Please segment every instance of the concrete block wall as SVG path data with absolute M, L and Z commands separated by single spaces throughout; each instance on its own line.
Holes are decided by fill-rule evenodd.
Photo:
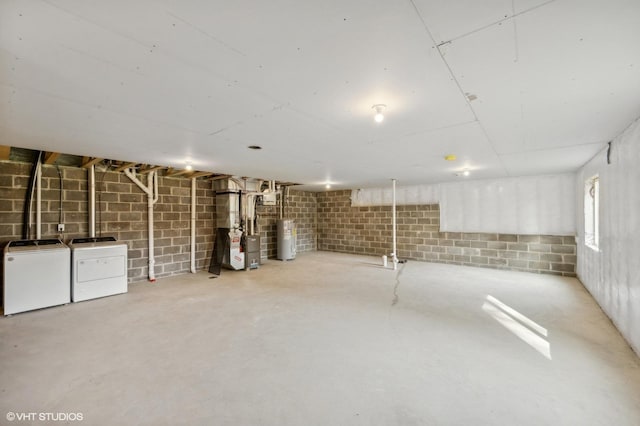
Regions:
M 295 220 L 297 227 L 297 245 L 296 247 L 298 252 L 314 251 L 317 249 L 316 241 L 317 237 L 317 196 L 314 192 L 290 190 L 287 199 L 285 217 Z M 277 248 L 276 233 L 277 235 L 276 223 L 278 216 L 278 206 L 259 206 L 257 210 L 259 217 L 259 223 L 261 238 L 261 258 L 275 258 L 277 254 Z
M 444 233 L 439 231 L 439 209 L 437 205 L 398 206 L 398 253 L 401 258 L 570 276 L 575 276 L 576 246 L 573 236 L 520 235 L 461 233 Z M 379 206 L 369 207 L 351 207 L 349 190 L 318 193 L 290 190 L 286 215 L 296 221 L 298 228 L 298 252 L 322 250 L 373 255 L 389 254 L 391 247 L 391 208 Z M 122 173 L 96 171 L 97 194 L 96 231 L 98 235 L 112 235 L 129 245 L 129 281 L 145 280 L 147 274 L 147 212 L 146 195 Z M 160 176 L 159 181 L 160 198 L 154 209 L 156 277 L 188 272 L 190 268 L 190 179 Z M 59 167 L 63 177 L 63 222 L 66 228 L 64 234 L 58 234 L 59 212 L 59 178 L 55 166 L 43 166 L 42 198 L 43 238 L 59 237 L 65 241 L 77 237 L 86 237 L 88 233 L 87 196 L 87 170 L 76 167 Z M 0 243 L 21 238 L 23 208 L 31 165 L 27 163 L 0 161 Z M 198 270 L 208 270 L 215 233 L 215 197 L 208 179 L 197 179 L 197 212 L 196 257 Z M 258 210 L 263 258 L 274 258 L 276 254 L 276 233 L 277 207 L 260 206 Z
M 288 217 L 295 220 L 297 231 L 297 252 L 315 251 L 317 248 L 316 242 L 317 234 L 317 194 L 313 192 L 301 191 L 296 191 L 290 190 L 288 200 L 286 206 L 286 212 Z
M 20 239 L 22 234 L 23 212 L 25 198 L 32 164 L 12 162 L 0 162 L 0 236 L 3 240 Z M 86 210 L 87 206 L 87 190 L 86 172 L 82 169 L 61 167 L 60 170 L 63 176 L 63 185 L 65 192 L 63 200 L 64 219 L 68 221 L 64 230 L 73 235 L 79 235 L 87 232 Z M 57 226 L 59 219 L 60 200 L 59 195 L 59 177 L 55 167 L 45 166 L 42 172 L 42 236 L 57 236 Z M 32 229 L 35 239 L 35 193 L 33 209 L 33 225 Z
M 123 173 L 96 171 L 96 236 L 113 236 L 128 245 L 129 281 L 145 280 L 148 274 L 147 206 L 146 195 Z M 158 184 L 160 196 L 154 208 L 155 277 L 185 273 L 190 270 L 190 179 L 164 177 L 160 176 Z M 87 170 L 75 167 L 59 167 L 63 177 L 63 220 L 65 233 L 56 232 L 59 221 L 59 177 L 55 166 L 43 166 L 42 195 L 42 238 L 60 238 L 66 242 L 72 238 L 88 236 L 87 191 Z M 31 168 L 31 164 L 7 161 L 0 162 L 0 243 L 21 238 L 24 202 Z M 208 269 L 215 234 L 214 223 L 215 200 L 210 181 L 199 178 L 197 182 L 196 239 L 196 265 L 198 269 Z M 31 238 L 36 238 L 34 225 Z M 140 177 L 144 183 L 146 177 Z
M 397 238 L 398 256 L 402 258 L 435 262 L 569 276 L 575 276 L 576 254 L 576 245 L 574 236 L 523 235 L 501 234 L 439 232 L 439 205 L 397 206 Z M 391 206 L 351 207 L 350 191 L 332 191 L 318 194 L 318 250 L 374 255 L 390 254 L 392 245 L 392 215 Z
M 106 172 L 96 170 L 96 236 L 113 236 L 128 245 L 129 282 L 144 280 L 148 277 L 147 202 L 146 196 L 124 173 Z M 154 208 L 155 273 L 157 278 L 190 272 L 190 227 L 191 179 L 159 176 L 159 199 Z M 88 236 L 88 173 L 86 169 L 75 167 L 59 167 L 63 180 L 63 216 L 61 222 L 59 216 L 60 179 L 56 167 L 44 165 L 43 169 L 42 190 L 42 238 L 59 238 L 66 242 L 73 238 Z M 0 244 L 21 238 L 24 202 L 32 164 L 4 160 L 0 165 Z M 196 232 L 196 266 L 198 270 L 208 270 L 215 237 L 215 197 L 210 179 L 197 179 Z M 295 220 L 298 227 L 298 252 L 316 250 L 316 224 L 317 198 L 314 192 L 290 191 L 287 206 L 287 216 Z M 276 257 L 276 229 L 277 207 L 259 207 L 263 259 Z M 57 233 L 57 223 L 65 224 L 65 233 Z M 35 239 L 35 224 L 30 237 Z M 146 175 L 139 178 L 146 183 Z

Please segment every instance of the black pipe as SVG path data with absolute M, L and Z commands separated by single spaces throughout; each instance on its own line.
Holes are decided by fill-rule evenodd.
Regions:
M 31 215 L 31 207 L 34 189 L 36 181 L 38 167 L 40 163 L 43 152 L 41 151 L 37 151 L 36 157 L 32 167 L 31 173 L 29 179 L 27 191 L 25 198 L 23 213 L 23 222 L 22 239 L 29 239 L 29 223 Z
M 259 235 L 258 228 L 258 216 L 257 211 L 258 197 L 254 197 L 254 203 L 253 210 L 254 214 L 253 223 L 253 230 L 254 234 Z
M 240 230 L 244 232 L 245 223 L 244 222 L 244 218 L 242 212 L 242 191 L 239 191 L 238 200 L 238 206 L 240 218 L 240 224 L 239 222 L 240 228 Z

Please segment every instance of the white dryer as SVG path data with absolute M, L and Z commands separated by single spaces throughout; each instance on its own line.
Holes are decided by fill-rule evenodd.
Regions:
M 72 239 L 69 244 L 71 251 L 72 278 L 71 283 L 71 293 L 72 301 L 76 302 L 128 292 L 127 275 L 127 244 L 118 242 L 114 237 L 100 237 L 98 238 L 84 238 Z
M 6 315 L 69 303 L 70 299 L 70 255 L 69 248 L 61 241 L 57 239 L 41 239 L 39 240 L 26 240 L 12 241 L 7 244 L 4 251 L 4 282 L 3 293 L 4 315 Z

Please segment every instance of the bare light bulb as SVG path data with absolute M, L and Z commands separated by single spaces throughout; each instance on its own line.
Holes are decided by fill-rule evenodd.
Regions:
M 464 170 L 463 173 L 464 176 L 468 176 L 470 175 L 470 171 L 468 170 Z
M 331 185 L 330 184 L 326 184 L 325 187 L 326 189 L 330 189 L 331 187 Z
M 193 166 L 189 163 L 187 163 L 185 167 L 185 168 L 187 171 L 191 171 L 193 170 Z
M 373 109 L 375 109 L 376 113 L 374 117 L 375 122 L 380 123 L 384 120 L 384 116 L 383 112 L 386 107 L 386 105 L 382 104 L 377 104 L 372 106 Z

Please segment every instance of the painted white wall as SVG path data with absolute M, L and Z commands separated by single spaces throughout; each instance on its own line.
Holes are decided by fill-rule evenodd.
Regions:
M 567 174 L 519 177 L 485 180 L 477 180 L 442 184 L 440 198 L 440 227 L 442 231 L 453 232 L 482 232 L 491 233 L 574 236 L 576 228 L 575 219 L 574 188 L 575 174 Z
M 428 184 L 398 187 L 396 196 L 398 205 L 425 204 L 440 203 L 440 231 L 445 232 L 470 232 L 545 235 L 576 235 L 574 191 L 575 173 L 563 174 L 492 179 L 470 180 L 437 184 Z M 351 198 L 352 206 L 391 205 L 391 187 L 353 190 Z
M 437 204 L 440 200 L 440 184 L 423 184 L 421 185 L 405 185 L 396 187 L 396 205 L 414 205 Z M 389 186 L 384 188 L 369 188 L 352 190 L 351 199 L 351 206 L 355 207 L 364 206 L 377 206 L 392 205 L 392 184 L 389 180 Z
M 598 154 L 577 173 L 576 192 L 576 211 L 578 232 L 577 273 L 579 278 L 611 319 L 635 351 L 640 355 L 640 118 L 613 140 L 610 158 L 611 164 L 607 164 L 607 154 L 605 150 Z M 600 177 L 600 195 L 599 224 L 600 228 L 599 251 L 585 246 L 584 212 L 584 189 L 585 181 L 596 174 Z

